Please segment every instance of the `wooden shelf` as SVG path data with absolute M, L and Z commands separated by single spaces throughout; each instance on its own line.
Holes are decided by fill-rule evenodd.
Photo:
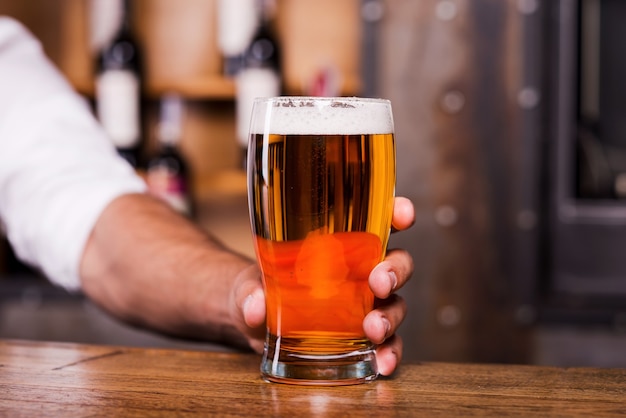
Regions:
M 169 92 L 176 92 L 189 99 L 214 99 L 212 100 L 226 99 L 230 100 L 235 98 L 235 87 L 234 80 L 218 76 L 207 76 L 202 78 L 182 80 L 174 82 L 169 81 L 157 82 L 148 85 L 147 91 L 149 96 L 159 96 Z
M 167 93 L 177 93 L 185 98 L 193 100 L 235 100 L 235 80 L 217 75 L 208 75 L 202 77 L 192 78 L 181 80 L 158 80 L 153 82 L 149 82 L 145 89 L 145 93 L 148 98 L 156 99 Z M 342 81 L 340 95 L 345 96 L 351 96 L 358 95 L 361 89 L 361 81 L 359 77 L 355 76 L 347 76 Z M 92 79 L 73 79 L 70 80 L 74 87 L 79 93 L 88 97 L 94 97 L 94 83 Z M 294 82 L 290 84 L 287 80 L 286 90 L 288 95 L 299 95 L 308 94 L 301 86 Z
M 158 80 L 147 84 L 145 91 L 146 96 L 150 98 L 158 98 L 167 93 L 178 93 L 183 97 L 188 99 L 203 100 L 234 100 L 235 94 L 235 85 L 234 80 L 216 75 L 207 75 L 207 76 L 190 79 L 180 80 Z M 94 97 L 94 83 L 93 79 L 87 79 L 83 78 L 70 80 L 74 87 L 79 93 L 88 97 Z

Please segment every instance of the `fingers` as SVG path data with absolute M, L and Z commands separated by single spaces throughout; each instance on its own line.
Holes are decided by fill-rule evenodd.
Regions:
M 393 336 L 404 319 L 407 310 L 406 303 L 402 297 L 394 294 L 384 301 L 380 301 L 379 306 L 367 314 L 363 322 L 363 328 L 369 340 L 376 344 L 382 344 L 388 339 Z
M 377 348 L 376 355 L 378 371 L 381 375 L 386 376 L 391 375 L 401 361 L 403 345 L 401 337 L 396 334 L 385 343 Z
M 404 299 L 394 293 L 403 286 L 410 278 L 414 270 L 413 259 L 407 251 L 398 249 L 389 250 L 384 260 L 373 269 L 369 277 L 369 285 L 377 300 L 378 306 L 366 316 L 363 322 L 363 327 L 368 339 L 378 345 L 376 352 L 379 374 L 386 376 L 391 375 L 401 360 L 403 344 L 401 337 L 395 334 L 406 315 L 407 308 Z M 411 201 L 403 197 L 397 197 L 394 201 L 394 207 L 392 221 L 392 231 L 398 231 L 406 229 L 413 225 L 415 218 L 414 208 Z
M 410 200 L 404 197 L 396 197 L 394 201 L 394 206 L 392 220 L 392 230 L 397 231 L 403 230 L 408 228 L 414 224 L 415 218 L 414 206 Z
M 384 299 L 403 286 L 410 278 L 413 273 L 414 268 L 413 259 L 407 251 L 400 249 L 393 249 L 388 252 L 384 260 L 375 267 L 370 274 L 369 279 L 369 284 L 372 291 L 377 298 Z
M 383 301 L 379 307 L 368 314 L 364 320 L 363 325 L 367 338 L 371 341 L 378 345 L 376 352 L 378 370 L 381 375 L 388 376 L 393 373 L 400 362 L 402 357 L 403 343 L 401 337 L 395 333 L 406 315 L 406 302 L 399 296 L 394 294 L 389 298 Z

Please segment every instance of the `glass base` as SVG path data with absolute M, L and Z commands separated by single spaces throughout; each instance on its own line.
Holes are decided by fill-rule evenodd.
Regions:
M 369 382 L 375 380 L 378 375 L 374 346 L 368 340 L 358 340 L 356 345 L 353 340 L 346 345 L 352 350 L 344 352 L 301 351 L 292 344 L 281 344 L 281 338 L 270 335 L 267 339 L 261 365 L 261 374 L 263 379 L 270 382 L 304 385 L 313 385 L 330 386 L 351 385 Z

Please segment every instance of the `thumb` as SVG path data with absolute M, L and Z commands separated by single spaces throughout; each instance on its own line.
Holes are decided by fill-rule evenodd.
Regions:
M 265 317 L 266 313 L 265 302 L 265 297 L 261 281 L 261 274 L 258 266 L 252 265 L 241 272 L 237 277 L 234 283 L 234 288 L 231 301 L 231 314 L 236 326 L 239 331 L 243 333 L 252 348 L 258 352 L 262 351 L 265 334 Z

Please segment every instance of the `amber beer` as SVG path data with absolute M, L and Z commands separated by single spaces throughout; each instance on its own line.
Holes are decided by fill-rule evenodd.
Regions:
M 349 384 L 373 379 L 377 375 L 373 346 L 363 334 L 363 318 L 373 308 L 374 298 L 368 286 L 368 276 L 375 265 L 383 259 L 389 236 L 395 184 L 395 147 L 390 103 L 385 100 L 346 98 L 283 98 L 256 100 L 252 116 L 248 163 L 249 196 L 251 219 L 257 257 L 262 270 L 267 302 L 267 339 L 261 370 L 267 380 L 311 384 Z

